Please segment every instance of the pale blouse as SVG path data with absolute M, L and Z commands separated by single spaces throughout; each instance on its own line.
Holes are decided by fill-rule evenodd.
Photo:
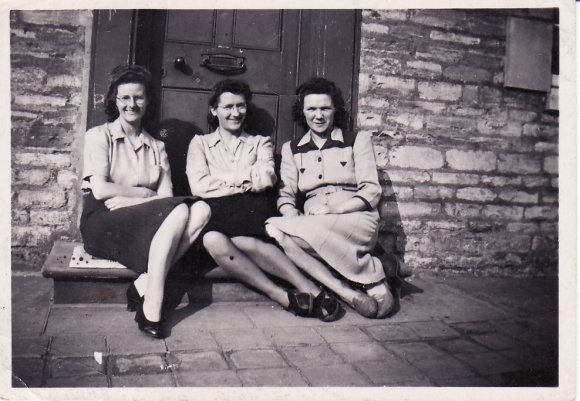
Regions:
M 122 185 L 134 187 L 145 187 L 158 192 L 165 190 L 171 193 L 172 187 L 170 167 L 164 143 L 155 139 L 143 129 L 133 144 L 127 137 L 123 130 L 119 118 L 113 122 L 104 124 L 90 129 L 85 135 L 83 177 L 82 189 L 90 189 L 89 178 L 94 175 L 106 177 L 107 181 Z
M 244 132 L 229 144 L 225 143 L 218 130 L 206 135 L 196 135 L 190 143 L 188 151 L 186 171 L 191 189 L 193 195 L 203 198 L 215 198 L 239 194 L 246 192 L 260 192 L 274 185 L 277 179 L 274 169 L 274 162 L 272 141 L 268 136 L 250 135 Z

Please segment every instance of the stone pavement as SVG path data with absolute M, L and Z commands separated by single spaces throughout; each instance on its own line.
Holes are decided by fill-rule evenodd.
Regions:
M 383 320 L 365 319 L 349 309 L 339 322 L 326 323 L 313 319 L 296 317 L 267 300 L 247 302 L 218 302 L 208 305 L 182 305 L 168 315 L 165 340 L 154 340 L 143 335 L 123 305 L 61 305 L 50 303 L 52 281 L 38 276 L 12 276 L 13 317 L 12 322 L 13 387 L 117 387 L 286 386 L 558 386 L 558 278 L 490 278 L 466 276 L 442 277 L 422 272 L 403 283 L 400 311 L 393 317 Z

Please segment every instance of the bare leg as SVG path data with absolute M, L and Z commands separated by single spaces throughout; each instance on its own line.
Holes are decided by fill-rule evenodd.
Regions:
M 214 259 L 218 265 L 243 282 L 248 284 L 263 292 L 270 298 L 286 308 L 289 306 L 289 303 L 286 291 L 272 282 L 256 264 L 244 253 L 238 249 L 229 237 L 219 232 L 212 231 L 205 234 L 203 238 L 203 242 L 206 249 Z
M 284 233 L 275 226 L 268 224 L 266 228 L 267 233 L 281 245 L 288 256 L 299 267 L 312 277 L 327 287 L 362 314 L 366 316 L 376 314 L 376 301 L 374 307 L 374 314 L 371 306 L 359 306 L 361 301 L 368 302 L 365 298 L 370 298 L 365 294 L 355 290 L 348 286 L 332 274 L 324 264 L 306 252 L 295 242 L 293 238 Z
M 171 266 L 179 260 L 191 246 L 207 223 L 211 215 L 211 211 L 208 205 L 205 202 L 199 201 L 189 207 L 189 215 L 186 227 L 180 240 L 172 260 Z M 148 273 L 143 273 L 133 282 L 140 296 L 146 292 L 147 287 Z
M 282 279 L 290 283 L 301 292 L 309 293 L 315 296 L 321 292 L 320 288 L 310 280 L 304 276 L 289 258 L 277 247 L 270 243 L 265 242 L 253 237 L 233 237 L 232 242 L 247 255 L 264 271 L 274 276 Z
M 172 261 L 187 224 L 189 212 L 187 205 L 181 204 L 174 208 L 161 225 L 153 238 L 150 248 L 149 256 L 147 284 L 143 309 L 144 314 L 147 319 L 154 322 L 160 321 L 162 304 L 163 300 L 165 280 Z

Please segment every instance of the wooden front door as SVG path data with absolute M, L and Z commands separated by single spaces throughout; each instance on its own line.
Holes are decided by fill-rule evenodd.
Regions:
M 342 90 L 352 115 L 356 101 L 354 94 L 358 66 L 359 14 L 354 10 L 143 10 L 134 12 L 131 22 L 133 29 L 130 54 L 130 61 L 149 67 L 159 83 L 158 94 L 161 101 L 158 126 L 153 133 L 165 141 L 170 159 L 176 196 L 189 193 L 185 169 L 187 147 L 193 135 L 208 132 L 207 116 L 209 95 L 214 84 L 225 78 L 242 79 L 249 83 L 253 93 L 253 102 L 256 107 L 254 125 L 256 133 L 272 136 L 278 154 L 284 142 L 303 132 L 292 122 L 291 111 L 296 87 L 311 76 L 324 76 L 336 82 Z M 110 12 L 102 24 L 111 32 Z

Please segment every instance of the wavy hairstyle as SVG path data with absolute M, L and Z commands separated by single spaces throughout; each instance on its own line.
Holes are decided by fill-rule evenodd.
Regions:
M 249 86 L 245 81 L 230 79 L 226 79 L 217 83 L 214 87 L 208 103 L 211 108 L 217 108 L 221 94 L 228 92 L 237 95 L 243 96 L 247 105 L 247 111 L 244 122 L 244 127 L 252 114 L 253 108 L 251 104 L 252 94 Z M 212 129 L 215 130 L 219 125 L 218 118 L 208 111 L 207 121 Z
M 143 125 L 147 125 L 152 122 L 156 112 L 157 104 L 157 100 L 154 94 L 153 81 L 150 71 L 144 67 L 137 65 L 119 65 L 113 69 L 110 75 L 109 87 L 105 99 L 105 113 L 109 116 L 108 121 L 111 122 L 119 117 L 119 113 L 116 101 L 118 87 L 122 84 L 131 83 L 141 84 L 145 87 L 147 99 L 147 108 L 143 120 Z
M 293 120 L 302 126 L 307 132 L 309 128 L 305 118 L 303 110 L 304 106 L 304 97 L 310 94 L 325 94 L 330 96 L 335 109 L 334 120 L 334 126 L 338 127 L 346 130 L 348 122 L 348 112 L 346 111 L 345 104 L 341 91 L 333 82 L 324 78 L 314 77 L 305 82 L 298 87 L 296 91 L 297 98 L 292 108 L 292 114 Z

